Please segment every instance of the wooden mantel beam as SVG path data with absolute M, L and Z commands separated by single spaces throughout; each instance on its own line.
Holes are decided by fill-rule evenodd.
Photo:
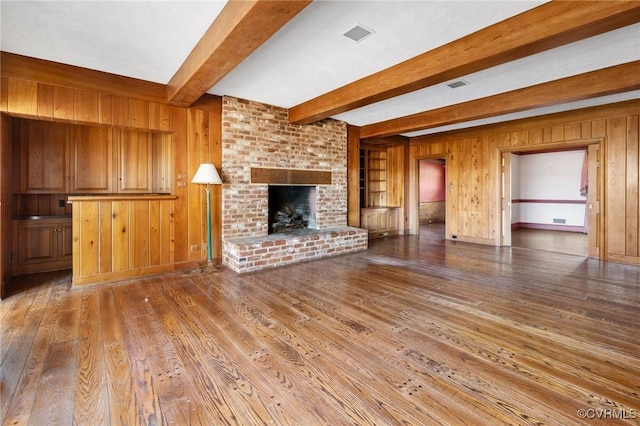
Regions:
M 640 22 L 640 2 L 636 1 L 552 1 L 398 64 L 293 107 L 289 110 L 290 122 L 297 124 L 306 124 L 367 105 L 417 90 L 537 53 Z
M 496 95 L 389 120 L 360 127 L 360 139 L 382 137 L 474 120 L 552 105 L 576 101 L 640 89 L 640 60 L 544 83 Z
M 169 82 L 167 89 L 167 103 L 178 106 L 188 107 L 267 40 L 308 5 L 312 0 L 229 0 L 219 15 Z

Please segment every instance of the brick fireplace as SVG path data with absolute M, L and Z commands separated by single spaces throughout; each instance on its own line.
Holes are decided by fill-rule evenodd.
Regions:
M 222 217 L 223 263 L 237 272 L 246 272 L 367 249 L 367 230 L 347 226 L 347 148 L 346 123 L 330 119 L 304 126 L 289 124 L 286 109 L 224 96 L 222 111 L 222 166 L 223 192 Z M 305 185 L 314 187 L 315 224 L 313 228 L 291 230 L 287 232 L 269 233 L 269 185 Z

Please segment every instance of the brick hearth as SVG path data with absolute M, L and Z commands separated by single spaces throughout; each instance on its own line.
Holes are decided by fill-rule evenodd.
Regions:
M 349 253 L 367 249 L 368 245 L 368 232 L 364 229 L 352 227 L 343 227 L 334 229 L 316 230 L 306 229 L 283 233 L 271 234 L 267 236 L 242 238 L 225 241 L 225 250 L 227 254 L 226 265 L 238 273 L 244 273 L 274 267 Z

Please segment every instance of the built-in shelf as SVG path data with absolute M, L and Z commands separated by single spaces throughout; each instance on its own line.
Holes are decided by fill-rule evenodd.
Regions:
M 360 186 L 361 208 L 380 207 L 386 206 L 387 202 L 387 152 L 383 149 L 366 148 L 361 150 L 360 159 Z

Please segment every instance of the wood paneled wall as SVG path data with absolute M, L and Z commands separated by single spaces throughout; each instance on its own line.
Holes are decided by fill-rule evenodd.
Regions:
M 398 223 L 399 227 L 398 232 L 401 236 L 404 232 L 405 224 L 405 182 L 407 179 L 407 162 L 406 155 L 408 148 L 404 145 L 392 146 L 387 148 L 387 205 L 390 207 L 399 207 L 398 213 L 399 217 Z
M 176 229 L 176 253 L 190 253 L 189 260 L 198 260 L 206 256 L 207 245 L 206 226 L 206 202 L 204 185 L 192 184 L 190 182 L 201 163 L 208 162 L 213 163 L 224 180 L 221 171 L 222 158 L 221 131 L 221 112 L 222 106 L 221 99 L 215 98 L 207 110 L 192 108 L 186 110 L 186 126 L 180 126 L 187 131 L 183 136 L 185 140 L 185 144 L 174 146 L 176 153 L 175 157 L 176 173 L 178 185 L 186 185 L 187 193 L 180 198 L 180 193 L 176 192 L 179 196 L 176 212 L 176 221 L 188 226 Z M 221 260 L 222 256 L 222 185 L 211 185 L 211 196 L 212 255 L 214 259 Z M 192 249 L 191 245 L 197 245 L 199 240 L 202 251 Z M 183 232 L 183 238 L 179 238 L 178 232 Z M 177 127 L 173 134 L 177 137 L 178 131 Z
M 404 202 L 405 160 L 405 146 L 393 146 L 387 148 L 387 196 L 388 206 L 399 207 L 403 206 Z
M 360 136 L 359 127 L 348 125 L 347 128 L 347 192 L 347 223 L 349 226 L 360 227 L 360 193 L 359 189 L 360 171 Z
M 12 229 L 11 218 L 13 210 L 13 186 L 15 174 L 14 173 L 14 158 L 12 138 L 12 120 L 7 117 L 1 116 L 0 119 L 0 252 L 1 256 L 0 261 L 0 299 L 4 298 L 4 285 L 11 276 L 11 260 L 10 256 L 12 236 L 11 233 Z M 4 91 L 4 86 L 1 86 L 0 91 Z
M 503 151 L 549 150 L 601 141 L 604 157 L 604 203 L 600 206 L 604 214 L 603 243 L 606 260 L 640 264 L 640 202 L 638 193 L 640 160 L 639 117 L 640 101 L 635 100 L 621 103 L 472 129 L 422 137 L 412 139 L 410 145 L 409 176 L 409 233 L 416 233 L 418 229 L 418 158 L 447 158 L 447 220 L 446 225 L 447 239 L 456 234 L 457 239 L 496 245 L 501 244 L 501 212 L 500 207 L 501 175 L 500 158 Z
M 611 118 L 607 120 L 606 125 L 608 143 L 606 157 L 606 202 L 607 206 L 606 227 L 608 235 L 606 249 L 610 260 L 631 261 L 640 264 L 640 230 L 639 222 L 640 212 L 639 187 L 640 150 L 639 133 L 639 112 L 637 107 L 636 114 Z
M 96 85 L 96 90 L 87 89 L 85 84 L 81 89 L 54 84 L 61 79 L 46 73 L 32 73 L 24 78 L 3 75 L 1 81 L 0 110 L 3 114 L 3 123 L 11 121 L 11 116 L 35 119 L 94 125 L 103 125 L 131 129 L 168 133 L 172 137 L 175 169 L 173 187 L 177 199 L 175 203 L 175 222 L 174 261 L 177 268 L 192 267 L 194 263 L 206 257 L 206 233 L 204 189 L 201 185 L 191 184 L 191 179 L 201 162 L 212 162 L 220 171 L 221 163 L 221 126 L 220 122 L 221 98 L 206 95 L 190 108 L 182 108 L 151 100 L 144 93 L 145 82 L 140 83 L 143 88 L 138 99 L 133 89 L 131 97 L 113 94 L 106 90 L 108 81 Z M 220 224 L 221 206 L 221 185 L 212 187 L 212 216 L 213 258 L 221 258 Z M 11 142 L 4 142 L 11 132 L 3 130 L 2 139 L 3 154 L 10 154 L 7 150 Z M 3 202 L 2 224 L 11 220 L 11 208 L 6 209 Z M 7 169 L 3 166 L 3 186 L 6 179 Z M 113 93 L 120 93 L 115 86 Z M 96 73 L 94 77 L 99 78 L 101 73 Z
M 73 286 L 81 285 L 172 271 L 174 262 L 173 241 L 174 237 L 172 224 L 175 210 L 173 196 L 141 196 L 134 200 L 129 197 L 69 197 L 73 205 L 72 219 L 74 232 L 73 247 Z

